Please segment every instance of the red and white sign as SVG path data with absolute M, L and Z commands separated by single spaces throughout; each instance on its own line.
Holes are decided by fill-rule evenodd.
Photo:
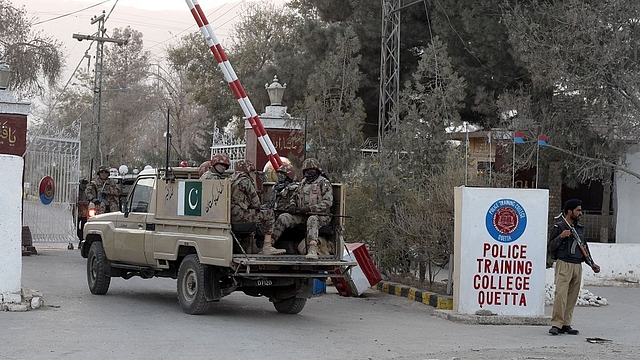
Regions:
M 457 187 L 455 191 L 454 310 L 462 314 L 473 314 L 480 310 L 488 310 L 499 315 L 532 316 L 544 316 L 545 275 L 548 202 L 548 190 L 538 189 L 506 189 Z

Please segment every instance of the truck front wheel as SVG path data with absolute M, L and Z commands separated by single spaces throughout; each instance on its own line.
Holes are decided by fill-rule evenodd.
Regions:
M 307 301 L 307 298 L 297 298 L 293 297 L 285 300 L 276 301 L 273 303 L 275 308 L 279 313 L 290 314 L 297 314 L 302 311 Z
M 197 254 L 190 254 L 185 257 L 181 263 L 178 271 L 177 288 L 179 302 L 184 312 L 191 315 L 198 315 L 207 313 L 213 303 L 207 301 L 205 295 L 205 282 L 210 280 L 205 277 L 205 265 L 200 264 Z
M 110 264 L 107 258 L 103 247 L 101 241 L 96 241 L 92 243 L 87 256 L 87 275 L 88 283 L 91 293 L 97 295 L 102 295 L 106 294 L 110 285 Z

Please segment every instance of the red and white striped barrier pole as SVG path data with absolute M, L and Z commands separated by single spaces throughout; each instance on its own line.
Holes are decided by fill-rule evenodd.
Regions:
M 218 65 L 249 122 L 256 136 L 274 169 L 278 169 L 283 164 L 272 142 L 262 124 L 255 110 L 220 44 L 213 30 L 199 4 L 196 0 L 185 0 L 210 49 L 217 61 Z

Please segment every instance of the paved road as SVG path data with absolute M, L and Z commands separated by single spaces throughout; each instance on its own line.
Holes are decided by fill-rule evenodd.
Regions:
M 488 326 L 456 324 L 432 315 L 432 308 L 406 299 L 372 291 L 361 298 L 341 298 L 334 292 L 311 299 L 300 315 L 279 315 L 266 298 L 252 298 L 241 293 L 233 294 L 223 299 L 209 315 L 190 316 L 183 313 L 177 302 L 175 281 L 168 279 L 113 279 L 107 296 L 90 295 L 85 278 L 85 260 L 80 257 L 77 250 L 67 251 L 64 244 L 48 245 L 36 244 L 41 255 L 23 258 L 23 283 L 26 287 L 44 292 L 46 308 L 25 313 L 0 313 L 0 359 L 238 359 L 450 359 L 454 357 L 463 359 L 639 359 L 640 310 L 637 304 L 640 293 L 639 288 L 588 288 L 596 294 L 606 297 L 612 305 L 600 308 L 577 308 L 574 326 L 582 331 L 580 336 L 563 335 L 552 337 L 547 334 L 548 327 L 524 326 Z M 612 340 L 609 344 L 589 344 L 584 337 L 600 337 Z

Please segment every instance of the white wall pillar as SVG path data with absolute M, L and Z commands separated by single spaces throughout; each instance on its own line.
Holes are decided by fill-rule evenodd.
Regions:
M 22 211 L 22 175 L 24 163 L 22 157 L 11 155 L 0 154 L 0 200 L 0 303 L 20 302 L 22 257 L 21 248 L 22 243 L 21 236 L 22 225 L 21 221 Z
M 616 219 L 616 243 L 640 243 L 640 223 L 637 219 L 637 206 L 640 199 L 638 189 L 640 188 L 638 179 L 631 175 L 621 171 L 616 171 L 615 175 L 614 190 L 614 207 Z M 636 172 L 640 172 L 640 146 L 637 145 L 630 148 L 627 154 L 626 161 L 628 168 Z

